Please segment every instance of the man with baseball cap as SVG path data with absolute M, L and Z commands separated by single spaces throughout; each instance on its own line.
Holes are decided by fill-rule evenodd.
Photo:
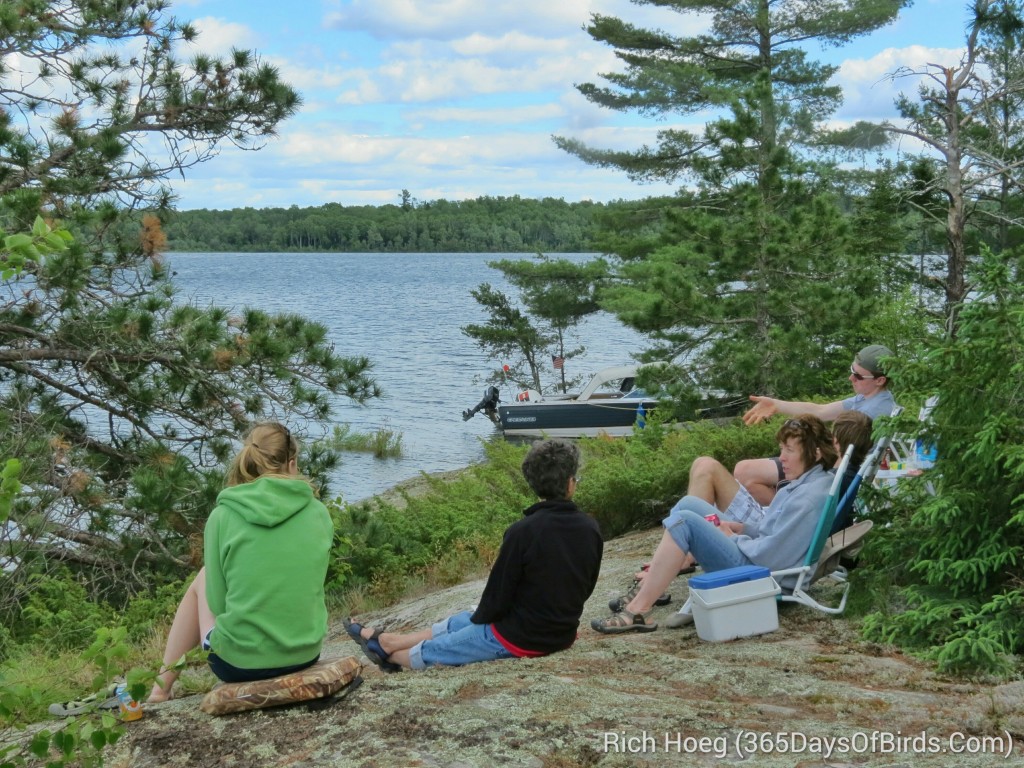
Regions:
M 872 344 L 861 349 L 856 355 L 850 369 L 849 379 L 855 394 L 851 397 L 829 403 L 817 403 L 790 401 L 756 395 L 749 398 L 756 404 L 742 416 L 746 424 L 757 424 L 778 413 L 791 416 L 807 413 L 826 421 L 834 420 L 844 410 L 860 411 L 873 418 L 890 415 L 897 404 L 888 388 L 889 381 L 885 359 L 894 356 L 890 349 L 880 344 Z M 735 479 L 764 507 L 770 503 L 783 476 L 776 458 L 745 460 L 738 462 L 734 470 Z

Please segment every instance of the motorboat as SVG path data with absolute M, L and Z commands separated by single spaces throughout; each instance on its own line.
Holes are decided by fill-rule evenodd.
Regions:
M 634 425 L 643 421 L 658 405 L 658 399 L 634 387 L 639 365 L 623 365 L 600 369 L 578 393 L 545 395 L 530 389 L 519 392 L 511 403 L 502 404 L 497 386 L 488 387 L 482 400 L 474 408 L 463 411 L 464 421 L 481 411 L 497 425 L 506 436 L 547 437 L 622 436 L 632 434 Z

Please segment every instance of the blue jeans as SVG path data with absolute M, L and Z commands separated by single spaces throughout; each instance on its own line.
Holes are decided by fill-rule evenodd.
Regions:
M 673 507 L 668 516 L 662 522 L 669 534 L 682 551 L 691 553 L 705 572 L 713 572 L 739 566 L 754 564 L 740 550 L 733 538 L 726 535 L 712 523 L 703 518 L 707 515 L 719 513 L 716 508 L 702 499 L 691 496 L 685 496 Z
M 462 612 L 432 626 L 432 637 L 412 647 L 409 652 L 411 669 L 421 670 L 434 665 L 459 666 L 473 663 L 515 657 L 497 641 L 489 625 L 473 624 L 470 620 L 471 612 Z

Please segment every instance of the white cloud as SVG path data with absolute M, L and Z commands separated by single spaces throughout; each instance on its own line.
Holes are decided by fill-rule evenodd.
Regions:
M 291 60 L 278 57 L 267 57 L 267 61 L 277 67 L 284 81 L 301 92 L 321 91 L 344 88 L 347 84 L 367 77 L 369 73 L 365 69 L 330 66 L 315 67 L 297 63 Z
M 940 64 L 944 66 L 958 66 L 964 50 L 953 48 L 932 48 L 916 45 L 900 48 L 888 48 L 867 59 L 848 59 L 841 64 L 835 80 L 843 87 L 844 104 L 837 116 L 843 118 L 857 115 L 864 119 L 876 119 L 893 114 L 893 104 L 900 92 L 913 96 L 922 80 L 921 75 L 929 64 Z
M 259 37 L 248 25 L 227 21 L 211 16 L 207 16 L 191 21 L 199 33 L 197 40 L 193 42 L 191 47 L 198 51 L 216 55 L 223 55 L 229 52 L 232 48 L 247 49 L 258 47 Z
M 534 55 L 549 50 L 553 45 L 563 50 L 567 47 L 566 40 L 560 39 L 555 41 L 547 40 L 534 36 L 527 35 L 519 31 L 512 31 L 500 36 L 487 36 L 475 33 L 463 38 L 453 41 L 451 45 L 453 51 L 463 56 L 478 56 L 482 57 L 499 56 L 513 56 L 527 54 Z
M 551 103 L 520 106 L 484 107 L 442 107 L 412 110 L 406 113 L 406 118 L 415 122 L 443 123 L 462 122 L 478 124 L 513 124 L 564 118 L 566 111 L 564 105 Z
M 589 0 L 519 0 L 513 3 L 488 0 L 350 0 L 326 15 L 324 22 L 329 29 L 366 32 L 379 39 L 417 39 L 452 40 L 466 37 L 472 34 L 499 35 L 512 28 L 541 35 L 557 30 L 577 27 L 586 21 L 594 3 Z
M 378 67 L 346 70 L 337 76 L 346 83 L 336 99 L 342 104 L 364 104 L 380 102 L 422 103 L 446 100 L 465 100 L 479 95 L 526 93 L 559 93 L 572 89 L 574 83 L 596 79 L 598 72 L 616 68 L 616 61 L 611 53 L 598 47 L 575 49 L 567 43 L 549 47 L 537 38 L 510 36 L 506 38 L 485 39 L 479 37 L 458 42 L 452 46 L 423 42 L 392 45 L 382 56 L 384 62 Z M 310 70 L 304 79 L 312 85 L 317 73 Z M 456 49 L 477 52 L 472 55 L 460 55 Z M 324 78 L 329 78 L 333 71 L 328 70 Z

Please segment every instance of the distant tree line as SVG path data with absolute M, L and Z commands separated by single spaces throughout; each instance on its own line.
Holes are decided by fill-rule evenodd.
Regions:
M 256 209 L 250 207 L 227 210 L 195 210 L 170 212 L 164 224 L 170 251 L 277 252 L 478 252 L 491 253 L 526 252 L 579 252 L 589 250 L 596 215 L 608 206 L 591 202 L 569 203 L 556 198 L 482 197 L 473 200 L 417 202 L 403 189 L 400 204 L 377 206 L 344 206 L 333 202 L 322 206 Z

